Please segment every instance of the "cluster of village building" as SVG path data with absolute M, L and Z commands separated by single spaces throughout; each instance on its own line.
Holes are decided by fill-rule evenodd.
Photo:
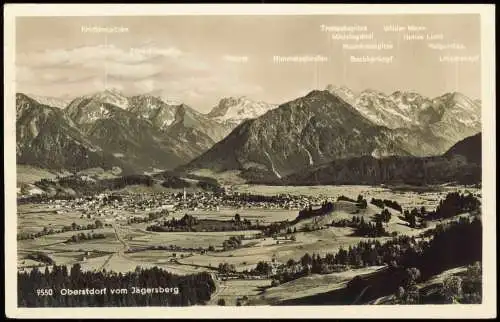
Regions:
M 168 212 L 199 211 L 212 211 L 216 212 L 223 208 L 236 209 L 277 209 L 300 210 L 312 205 L 320 204 L 324 199 L 315 197 L 288 195 L 264 196 L 235 193 L 227 193 L 221 194 L 210 192 L 197 192 L 189 193 L 185 191 L 176 193 L 130 194 L 104 193 L 89 197 L 83 197 L 71 199 L 49 199 L 41 203 L 46 203 L 48 208 L 58 213 L 73 212 L 80 212 L 82 217 L 90 219 L 101 217 L 105 220 L 126 220 L 132 218 L 147 218 L 149 213 Z

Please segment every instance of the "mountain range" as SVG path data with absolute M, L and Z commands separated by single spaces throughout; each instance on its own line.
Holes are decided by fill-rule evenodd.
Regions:
M 279 105 L 253 101 L 246 97 L 225 97 L 205 115 L 182 103 L 173 103 L 153 95 L 124 96 L 120 91 L 111 89 L 74 99 L 66 104 L 41 97 L 33 97 L 20 93 L 16 95 L 17 119 L 16 129 L 18 163 L 53 169 L 70 169 L 79 170 L 91 167 L 109 168 L 117 166 L 132 174 L 152 169 L 190 170 L 203 168 L 217 171 L 240 170 L 245 178 L 284 178 L 334 161 L 365 157 L 375 160 L 383 159 L 390 156 L 423 157 L 442 155 L 455 143 L 481 131 L 479 101 L 474 101 L 459 93 L 451 93 L 430 99 L 413 92 L 395 92 L 390 95 L 371 90 L 355 93 L 344 87 L 329 86 L 324 90 L 314 90 L 305 96 Z
M 116 159 L 112 154 L 102 150 L 90 141 L 75 124 L 72 119 L 59 108 L 41 104 L 27 96 L 23 94 L 16 94 L 16 147 L 17 163 L 35 165 L 42 168 L 55 169 L 75 169 L 97 167 L 110 168 L 114 165 L 122 165 L 120 160 Z
M 217 171 L 234 170 L 256 171 L 269 172 L 270 176 L 282 177 L 306 166 L 325 162 L 337 158 L 342 158 L 368 154 L 381 155 L 410 155 L 402 143 L 392 138 L 389 129 L 374 124 L 364 117 L 355 109 L 343 100 L 327 91 L 313 91 L 306 96 L 281 105 L 258 118 L 245 121 L 233 130 L 228 136 L 202 155 L 191 162 L 187 167 L 198 168 L 209 168 Z
M 219 122 L 232 124 L 234 127 L 244 121 L 250 119 L 256 118 L 279 106 L 275 104 L 270 104 L 260 101 L 253 101 L 244 96 L 235 98 L 236 97 L 222 98 L 219 102 L 207 115 L 210 118 Z
M 415 185 L 438 184 L 456 182 L 463 184 L 476 184 L 481 182 L 482 175 L 481 168 L 481 134 L 479 133 L 457 143 L 441 156 L 420 157 L 408 156 L 391 156 L 378 159 L 368 156 L 363 156 L 354 158 L 334 160 L 314 168 L 304 169 L 304 171 L 298 171 L 283 179 L 267 181 L 267 183 L 283 185 L 328 185 L 351 184 L 367 184 L 371 185 L 382 184 L 406 184 Z M 254 181 L 262 183 L 262 178 L 255 178 Z
M 65 98 L 61 98 L 46 96 L 44 96 L 29 94 L 25 96 L 27 96 L 39 103 L 41 104 L 59 108 L 64 109 L 72 100 L 73 99 Z
M 106 89 L 105 91 L 79 97 L 65 103 L 61 100 L 40 96 L 30 96 L 20 93 L 16 94 L 17 125 L 17 149 L 18 163 L 34 165 L 45 168 L 81 170 L 90 167 L 102 167 L 106 169 L 117 166 L 129 172 L 140 172 L 150 168 L 172 169 L 191 160 L 201 154 L 223 138 L 240 122 L 245 119 L 244 113 L 236 113 L 237 118 L 233 119 L 230 114 L 221 121 L 211 115 L 216 114 L 220 117 L 224 117 L 222 112 L 203 114 L 184 104 L 172 104 L 159 97 L 148 95 L 126 96 L 116 89 Z M 68 153 L 68 143 L 79 147 L 77 153 Z M 252 111 L 248 118 L 264 112 L 260 103 L 258 112 Z M 234 107 L 227 103 L 225 112 L 232 113 Z M 236 98 L 229 98 L 236 105 L 244 100 Z M 245 106 L 250 106 L 253 102 L 244 98 Z
M 313 167 L 331 161 L 366 156 L 376 159 L 392 155 L 422 157 L 440 155 L 446 152 L 454 143 L 480 131 L 480 106 L 460 94 L 447 94 L 432 100 L 424 98 L 418 94 L 397 92 L 389 96 L 385 96 L 378 92 L 368 91 L 361 94 L 362 99 L 357 99 L 354 93 L 344 88 L 340 90 L 329 86 L 325 91 L 315 90 L 305 96 L 283 104 L 259 117 L 243 122 L 224 139 L 183 168 L 188 169 L 207 168 L 216 171 L 240 170 L 243 177 L 250 178 L 282 178 L 308 167 Z M 367 101 L 378 103 L 376 104 L 359 103 Z M 398 115 L 391 120 L 390 116 Z
M 397 91 L 389 95 L 373 90 L 367 90 L 357 93 L 345 87 L 329 85 L 325 89 L 342 98 L 373 123 L 393 129 L 396 133 L 400 132 L 404 136 L 404 130 L 420 130 L 421 134 L 426 133 L 430 136 L 435 136 L 432 140 L 432 145 L 422 148 L 421 156 L 441 154 L 452 145 L 465 137 L 473 135 L 481 131 L 481 108 L 480 101 L 471 99 L 458 92 L 449 93 L 433 98 L 429 98 L 412 91 L 405 92 Z

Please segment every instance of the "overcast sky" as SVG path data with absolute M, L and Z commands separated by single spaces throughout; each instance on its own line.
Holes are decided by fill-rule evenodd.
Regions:
M 186 16 L 140 17 L 25 17 L 16 19 L 16 91 L 47 96 L 71 98 L 100 91 L 106 88 L 117 88 L 127 95 L 148 93 L 187 103 L 200 111 L 209 111 L 222 97 L 243 95 L 252 99 L 275 103 L 281 103 L 305 94 L 313 89 L 324 89 L 327 84 L 344 85 L 356 91 L 374 89 L 389 93 L 399 90 L 411 90 L 433 97 L 452 91 L 459 91 L 473 98 L 480 98 L 480 61 L 441 62 L 443 56 L 477 57 L 480 53 L 479 15 L 345 16 Z M 337 32 L 322 30 L 321 26 L 367 26 L 367 31 L 352 34 L 373 34 L 373 40 L 334 40 L 331 36 Z M 403 36 L 409 32 L 384 32 L 386 25 L 422 26 L 427 29 L 417 33 L 422 35 L 441 34 L 445 38 L 434 40 L 405 40 Z M 325 56 L 328 61 L 307 63 L 301 62 L 275 63 L 272 56 L 306 56 Z M 381 43 L 392 44 L 393 50 L 352 50 L 342 49 L 343 44 Z M 351 56 L 393 56 L 391 63 L 356 63 L 349 61 Z M 81 27 L 110 27 L 121 28 L 122 32 L 107 33 L 83 31 Z M 458 44 L 461 48 L 441 50 L 429 48 L 429 43 L 445 45 Z

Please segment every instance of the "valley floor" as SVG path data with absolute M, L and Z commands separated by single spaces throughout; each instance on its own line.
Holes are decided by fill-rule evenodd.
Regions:
M 81 231 L 85 233 L 103 233 L 106 238 L 67 243 L 68 239 L 80 231 L 67 231 L 18 241 L 18 271 L 28 271 L 37 266 L 42 272 L 45 266 L 52 266 L 32 255 L 42 253 L 49 257 L 54 264 L 70 266 L 79 262 L 84 270 L 98 271 L 103 270 L 121 272 L 133 271 L 138 267 L 160 267 L 173 273 L 183 275 L 206 271 L 211 272 L 218 286 L 209 304 L 216 305 L 222 298 L 227 305 L 234 305 L 239 300 L 251 305 L 272 304 L 287 300 L 328 292 L 342 287 L 354 277 L 370 273 L 383 267 L 376 266 L 330 274 L 306 276 L 272 288 L 270 278 L 237 277 L 226 279 L 217 270 L 221 263 L 232 264 L 238 273 L 252 270 L 260 261 L 284 263 L 290 259 L 299 260 L 306 253 L 323 255 L 358 244 L 360 240 L 377 240 L 384 242 L 392 237 L 365 238 L 352 236 L 352 228 L 326 226 L 333 220 L 353 217 L 353 206 L 340 201 L 335 211 L 321 219 L 322 230 L 300 231 L 301 225 L 307 224 L 308 220 L 298 223 L 299 232 L 294 233 L 295 240 L 267 237 L 254 237 L 260 231 L 188 232 L 154 232 L 145 230 L 149 223 L 127 223 L 126 218 L 135 215 L 124 211 L 119 213 L 121 220 L 105 215 L 98 219 L 108 224 L 103 227 Z M 286 193 L 293 194 L 321 194 L 327 197 L 337 197 L 341 194 L 354 197 L 361 194 L 368 200 L 376 198 L 397 200 L 405 208 L 425 205 L 426 209 L 434 209 L 450 187 L 438 192 L 418 193 L 393 193 L 380 187 L 261 187 L 241 186 L 239 191 L 248 191 L 266 194 Z M 18 208 L 18 233 L 36 232 L 45 227 L 55 229 L 74 224 L 85 226 L 95 221 L 96 217 L 88 218 L 82 215 L 83 209 L 54 208 L 46 204 L 20 204 Z M 296 210 L 256 209 L 221 209 L 217 211 L 189 211 L 175 212 L 169 217 L 180 218 L 186 213 L 205 218 L 229 220 L 238 212 L 241 217 L 268 223 L 285 220 L 291 221 L 298 215 Z M 416 236 L 432 228 L 443 221 L 429 221 L 427 228 L 418 229 L 410 228 L 397 211 L 391 209 L 392 218 L 384 227 L 390 233 L 396 232 L 400 235 Z M 245 235 L 240 248 L 229 250 L 220 249 L 223 242 L 231 237 Z M 381 210 L 370 203 L 367 208 L 356 214 L 369 220 Z M 213 250 L 207 251 L 208 246 L 213 246 Z M 466 188 L 455 189 L 462 192 Z

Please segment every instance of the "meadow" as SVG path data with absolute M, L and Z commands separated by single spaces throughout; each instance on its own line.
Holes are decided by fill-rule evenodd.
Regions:
M 469 191 L 475 194 L 480 193 L 481 189 L 477 188 L 459 186 L 445 185 L 430 187 L 424 190 L 416 188 L 412 190 L 408 189 L 403 191 L 394 186 L 394 188 L 378 186 L 351 185 L 331 186 L 326 185 L 322 186 L 277 186 L 255 185 L 242 184 L 234 187 L 234 192 L 248 193 L 252 193 L 264 195 L 289 194 L 294 195 L 317 196 L 327 198 L 334 198 L 343 195 L 355 198 L 359 195 L 363 195 L 369 202 L 371 198 L 395 200 L 405 208 L 421 207 L 423 206 L 430 210 L 434 209 L 442 198 L 448 193 L 452 191 L 457 191 L 463 193 Z
M 371 266 L 366 268 L 354 269 L 348 271 L 328 274 L 314 274 L 302 277 L 275 287 L 267 289 L 262 293 L 259 299 L 255 304 L 264 303 L 277 303 L 283 301 L 322 293 L 326 293 L 337 289 L 344 288 L 349 281 L 356 276 L 362 276 L 373 272 L 384 267 L 385 266 Z
M 33 239 L 18 240 L 18 268 L 26 271 L 37 265 L 43 268 L 46 264 L 26 257 L 37 252 L 45 253 L 57 264 L 70 265 L 80 263 L 83 270 L 112 270 L 118 272 L 134 271 L 138 266 L 145 268 L 158 266 L 176 274 L 185 275 L 205 271 L 216 272 L 220 263 L 233 264 L 237 271 L 253 270 L 260 261 L 284 263 L 290 259 L 299 260 L 305 253 L 325 255 L 374 238 L 352 236 L 355 229 L 348 227 L 331 227 L 331 222 L 358 216 L 370 222 L 382 209 L 370 203 L 371 198 L 396 200 L 405 209 L 424 206 L 431 211 L 450 190 L 479 192 L 473 189 L 443 187 L 439 190 L 424 192 L 406 192 L 396 193 L 387 188 L 362 186 L 282 187 L 240 185 L 232 188 L 236 191 L 269 195 L 284 193 L 329 198 L 336 200 L 333 213 L 303 220 L 290 227 L 298 231 L 293 233 L 295 241 L 281 236 L 276 238 L 270 237 L 250 238 L 261 232 L 257 230 L 213 232 L 154 232 L 145 230 L 150 223 L 139 223 L 127 224 L 126 220 L 117 220 L 111 215 L 104 215 L 100 220 L 112 223 L 112 227 L 94 229 L 93 233 L 104 233 L 105 239 L 86 240 L 74 243 L 64 243 L 72 236 L 81 232 L 87 233 L 91 230 L 62 232 Z M 270 289 L 271 280 L 236 280 L 218 281 L 218 290 L 209 303 L 216 305 L 219 299 L 224 299 L 228 305 L 234 305 L 237 300 L 245 296 L 248 302 L 255 305 L 272 303 L 304 296 L 328 292 L 341 287 L 354 276 L 370 273 L 378 267 L 370 267 L 352 271 L 303 277 Z M 23 204 L 18 206 L 18 232 L 38 232 L 44 227 L 58 229 L 72 224 L 87 225 L 97 219 L 82 216 L 83 209 L 57 208 L 44 204 Z M 238 209 L 222 208 L 218 211 L 188 210 L 171 213 L 167 218 L 179 219 L 187 213 L 201 219 L 230 221 L 238 213 L 242 220 L 258 221 L 265 224 L 287 220 L 291 222 L 297 217 L 299 210 L 242 208 Z M 388 208 L 392 218 L 383 226 L 387 232 L 415 236 L 443 221 L 429 221 L 427 228 L 417 229 L 411 228 L 398 211 Z M 223 251 L 222 244 L 232 236 L 246 236 L 239 248 Z M 361 194 L 368 202 L 366 209 L 359 209 L 354 202 L 336 201 L 339 195 L 355 198 Z M 126 211 L 118 211 L 122 216 L 143 215 L 147 213 L 130 213 Z M 314 225 L 321 229 L 302 231 L 307 225 Z M 377 237 L 382 243 L 392 237 Z M 208 246 L 213 246 L 213 251 L 207 251 Z M 154 249 L 156 247 L 166 247 L 167 249 Z M 167 248 L 175 245 L 176 249 Z

